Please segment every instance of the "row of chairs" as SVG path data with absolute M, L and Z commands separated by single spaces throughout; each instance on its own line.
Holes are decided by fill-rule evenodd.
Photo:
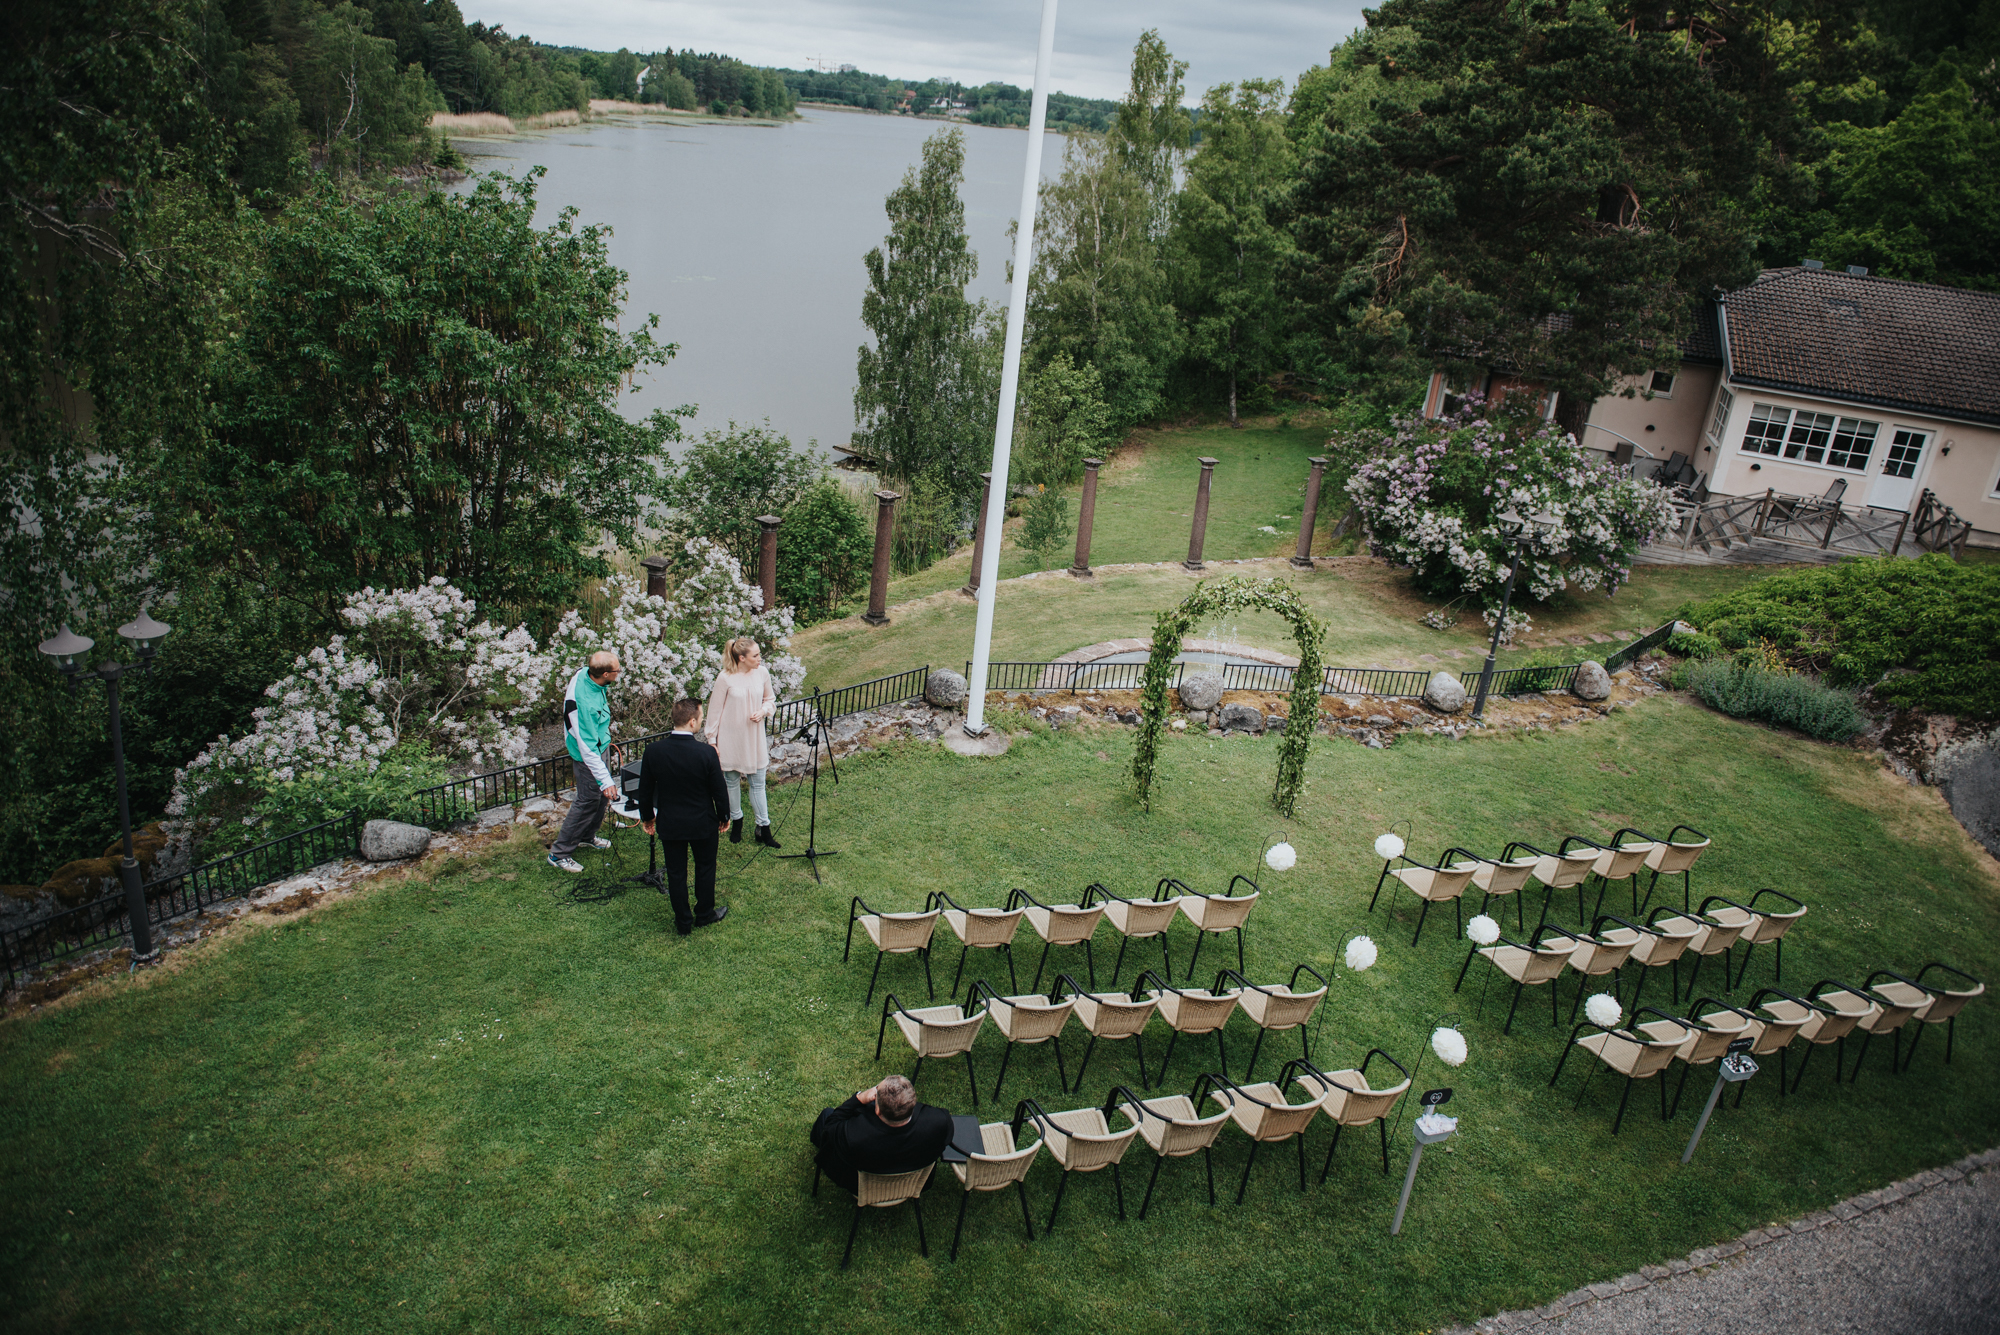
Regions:
M 1083 946 L 1090 985 L 1096 987 L 1091 941 L 1100 923 L 1107 920 L 1122 939 L 1110 983 L 1115 986 L 1127 946 L 1134 940 L 1158 939 L 1167 977 L 1174 973 L 1166 934 L 1176 917 L 1184 917 L 1198 932 L 1185 977 L 1192 979 L 1203 940 L 1212 935 L 1235 933 L 1239 971 L 1244 968 L 1242 928 L 1261 894 L 1255 882 L 1237 874 L 1221 894 L 1199 894 L 1178 878 L 1160 879 L 1151 898 L 1127 898 L 1093 882 L 1075 903 L 1046 905 L 1024 889 L 1012 889 L 1002 908 L 964 907 L 943 890 L 930 893 L 921 912 L 880 913 L 856 896 L 851 902 L 843 961 L 850 957 L 855 927 L 859 925 L 878 952 L 865 1003 L 870 1003 L 884 955 L 921 955 L 931 998 L 936 999 L 929 958 L 935 930 L 940 919 L 961 944 L 961 956 L 948 995 L 955 994 L 971 949 L 994 950 L 1005 955 L 1013 988 L 1020 991 L 1011 947 L 1024 918 L 1044 945 L 1029 992 L 1036 991 L 1052 948 Z
M 997 1103 L 1015 1047 L 1052 1044 L 1062 1090 L 1080 1090 L 1097 1042 L 1135 1042 L 1142 1088 L 1163 1082 L 1179 1037 L 1215 1037 L 1221 1074 L 1230 1072 L 1223 1030 L 1232 1016 L 1240 1012 L 1259 1030 L 1243 1078 L 1249 1079 L 1267 1033 L 1299 1031 L 1302 1057 L 1311 1058 L 1307 1024 L 1328 990 L 1327 979 L 1310 965 L 1299 964 L 1286 984 L 1255 984 L 1238 971 L 1224 968 L 1207 990 L 1176 986 L 1150 969 L 1143 971 L 1129 991 L 1089 991 L 1067 973 L 1058 974 L 1050 994 L 999 995 L 983 978 L 972 982 L 962 1003 L 907 1009 L 890 993 L 885 996 L 875 1057 L 879 1062 L 891 1018 L 918 1058 L 911 1075 L 913 1083 L 925 1060 L 965 1059 L 975 1109 L 980 1101 L 971 1049 L 989 1017 L 1007 1044 L 991 1098 Z M 1147 1072 L 1143 1033 L 1157 1014 L 1172 1030 L 1157 1082 Z M 1066 1075 L 1060 1036 L 1073 1016 L 1090 1036 L 1074 1083 Z M 1318 985 L 1300 988 L 1301 978 L 1307 975 Z
M 1671 968 L 1675 1004 L 1681 997 L 1679 966 L 1683 957 L 1692 956 L 1695 964 L 1686 987 L 1692 996 L 1704 961 L 1721 955 L 1727 994 L 1744 980 L 1751 954 L 1758 945 L 1773 945 L 1776 958 L 1775 981 L 1782 981 L 1783 940 L 1809 908 L 1783 891 L 1767 888 L 1754 892 L 1746 906 L 1719 894 L 1705 899 L 1698 910 L 1678 912 L 1663 904 L 1641 922 L 1601 913 L 1589 932 L 1574 932 L 1544 921 L 1525 943 L 1501 936 L 1491 944 L 1471 948 L 1453 990 L 1460 990 L 1474 958 L 1483 958 L 1516 986 L 1503 1034 L 1509 1032 L 1522 994 L 1527 987 L 1549 986 L 1552 1006 L 1552 1028 L 1561 1026 L 1557 983 L 1566 971 L 1578 974 L 1577 996 L 1572 1006 L 1572 1022 L 1591 978 L 1620 978 L 1629 964 L 1641 967 L 1628 1007 L 1637 1009 L 1648 977 L 1654 969 Z M 1740 943 L 1744 948 L 1740 966 L 1731 967 L 1732 952 Z M 1614 982 L 1615 994 L 1622 996 L 1622 983 Z
M 1375 1123 L 1380 1129 L 1383 1174 L 1389 1173 L 1387 1119 L 1411 1086 L 1411 1072 L 1380 1048 L 1368 1052 L 1358 1067 L 1325 1072 L 1304 1057 L 1288 1061 L 1275 1081 L 1243 1085 L 1218 1072 L 1202 1073 L 1188 1094 L 1145 1098 L 1123 1085 L 1112 1087 L 1102 1105 L 1050 1113 L 1032 1098 L 1018 1101 L 1012 1120 L 981 1124 L 982 1149 L 950 1165 L 963 1190 L 950 1253 L 955 1261 L 962 1237 L 967 1206 L 973 1194 L 1016 1191 L 1029 1241 L 1037 1238 L 1025 1188 L 1026 1179 L 1045 1147 L 1062 1173 L 1042 1237 L 1052 1233 L 1072 1175 L 1111 1171 L 1119 1220 L 1127 1218 L 1120 1165 L 1135 1142 L 1142 1139 L 1155 1155 L 1138 1218 L 1144 1221 L 1164 1162 L 1203 1155 L 1209 1204 L 1216 1204 L 1212 1150 L 1226 1127 L 1233 1124 L 1250 1139 L 1235 1203 L 1241 1206 L 1258 1150 L 1266 1145 L 1296 1142 L 1300 1191 L 1307 1191 L 1305 1135 L 1322 1115 L 1335 1127 L 1318 1182 L 1325 1183 L 1343 1130 Z M 842 1267 L 848 1267 L 863 1210 L 910 1204 L 916 1214 L 921 1250 L 929 1255 L 920 1201 L 935 1164 L 891 1176 L 862 1173 Z M 1367 1070 L 1379 1056 L 1402 1076 L 1378 1088 L 1370 1083 Z M 1287 1087 L 1302 1090 L 1305 1102 L 1289 1102 Z M 1205 1103 L 1220 1104 L 1220 1111 L 1204 1114 Z M 1037 1138 L 1022 1141 L 1029 1128 Z
M 1951 1062 L 1957 1015 L 1971 1000 L 1983 994 L 1984 984 L 1961 970 L 1933 961 L 1911 978 L 1891 970 L 1877 970 L 1859 987 L 1826 978 L 1800 997 L 1771 986 L 1760 990 L 1745 1009 L 1707 996 L 1696 1000 L 1682 1017 L 1651 1007 L 1635 1008 L 1630 1022 L 1606 1028 L 1585 1021 L 1571 1034 L 1549 1083 L 1554 1087 L 1573 1048 L 1581 1047 L 1599 1059 L 1577 1094 L 1578 1102 L 1600 1068 L 1626 1077 L 1612 1134 L 1617 1134 L 1634 1083 L 1663 1075 L 1676 1059 L 1685 1065 L 1669 1108 L 1664 1077 L 1660 1083 L 1661 1119 L 1669 1120 L 1678 1109 L 1689 1071 L 1718 1062 L 1736 1040 L 1749 1039 L 1751 1057 L 1778 1055 L 1780 1096 L 1797 1089 L 1815 1048 L 1836 1044 L 1835 1084 L 1842 1080 L 1846 1040 L 1859 1031 L 1863 1048 L 1846 1080 L 1857 1080 L 1874 1036 L 1893 1035 L 1892 1071 L 1907 1071 L 1927 1026 L 1946 1025 L 1946 1063 Z M 1808 1044 L 1797 1078 L 1788 1082 L 1787 1053 L 1795 1039 Z M 1918 1024 L 1907 1058 L 1902 1052 L 1902 1031 L 1913 1021 Z M 1739 1086 L 1736 1105 L 1740 1106 L 1748 1082 Z M 1925 981 L 1935 971 L 1938 981 Z
M 1409 856 L 1406 850 L 1386 859 L 1368 909 L 1371 914 L 1385 884 L 1393 879 L 1399 888 L 1408 888 L 1423 904 L 1412 945 L 1418 944 L 1430 906 L 1450 900 L 1462 930 L 1462 898 L 1470 888 L 1484 893 L 1480 913 L 1486 913 L 1494 898 L 1515 897 L 1518 929 L 1525 932 L 1524 892 L 1532 880 L 1545 888 L 1539 925 L 1547 921 L 1549 907 L 1557 891 L 1577 890 L 1579 927 L 1589 921 L 1583 906 L 1588 882 L 1594 877 L 1600 883 L 1595 913 L 1600 913 L 1611 883 L 1630 882 L 1633 918 L 1637 918 L 1647 909 L 1661 874 L 1683 877 L 1683 913 L 1691 908 L 1691 870 L 1712 841 L 1687 825 L 1676 826 L 1665 839 L 1656 839 L 1632 828 L 1620 829 L 1607 846 L 1579 835 L 1566 836 L 1555 853 L 1547 853 L 1523 841 L 1510 842 L 1497 860 L 1486 858 L 1459 847 L 1447 848 L 1434 865 Z M 1637 886 L 1640 874 L 1651 871 L 1643 902 Z M 1396 891 L 1392 889 L 1388 915 L 1393 918 Z

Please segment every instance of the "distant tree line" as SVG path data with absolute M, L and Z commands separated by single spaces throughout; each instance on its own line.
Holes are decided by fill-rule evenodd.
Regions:
M 1031 90 L 996 82 L 975 86 L 942 79 L 915 81 L 856 71 L 835 72 L 782 69 L 776 71 L 796 101 L 819 102 L 885 112 L 905 111 L 918 116 L 930 111 L 939 100 L 966 104 L 965 118 L 976 124 L 1026 127 L 1030 115 Z M 1101 132 L 1107 128 L 1118 103 L 1055 92 L 1050 95 L 1047 117 L 1051 130 Z

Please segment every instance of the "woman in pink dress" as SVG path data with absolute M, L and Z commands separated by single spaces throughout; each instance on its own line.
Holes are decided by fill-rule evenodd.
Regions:
M 771 833 L 766 790 L 768 743 L 764 723 L 777 704 L 768 671 L 762 664 L 760 648 L 754 640 L 741 636 L 725 646 L 725 670 L 716 677 L 706 711 L 705 736 L 718 753 L 731 809 L 730 841 L 741 842 L 743 822 L 741 790 L 747 777 L 751 806 L 755 816 L 754 842 L 775 849 L 781 846 Z

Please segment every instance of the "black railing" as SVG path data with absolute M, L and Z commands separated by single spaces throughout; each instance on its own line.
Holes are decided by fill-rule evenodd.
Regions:
M 1565 690 L 1571 687 L 1580 664 L 1513 668 L 1495 671 L 1489 690 L 1489 695 L 1518 695 Z M 1479 670 L 1460 673 L 1460 681 L 1468 692 L 1476 692 L 1481 674 Z
M 1421 697 L 1432 673 L 1425 670 L 1399 669 L 1373 667 L 1369 668 L 1327 668 L 1321 694 L 1334 695 L 1364 695 L 1385 698 Z
M 828 720 L 922 696 L 931 668 L 927 665 L 853 685 L 780 703 L 767 723 L 767 730 L 774 735 L 797 730 L 807 722 L 816 703 Z
M 1618 650 L 1602 661 L 1607 673 L 1614 673 L 1667 641 L 1672 636 L 1675 622 L 1669 621 L 1640 639 Z
M 988 690 L 1043 692 L 1047 691 L 1132 690 L 1142 689 L 1146 662 L 999 662 L 989 663 Z M 1330 667 L 1323 670 L 1322 694 L 1339 695 L 1420 696 L 1431 674 L 1418 670 Z M 1295 668 L 1277 664 L 1176 662 L 1172 667 L 1166 685 L 1177 688 L 1189 672 L 1212 672 L 1221 678 L 1223 691 L 1290 692 Z

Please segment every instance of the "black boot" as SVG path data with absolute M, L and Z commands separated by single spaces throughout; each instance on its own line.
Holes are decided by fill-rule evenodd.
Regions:
M 756 843 L 774 849 L 783 847 L 775 838 L 769 825 L 765 824 L 755 825 L 754 838 Z
M 730 826 L 729 835 L 730 843 L 741 843 L 744 818 L 739 816 L 733 819 Z

